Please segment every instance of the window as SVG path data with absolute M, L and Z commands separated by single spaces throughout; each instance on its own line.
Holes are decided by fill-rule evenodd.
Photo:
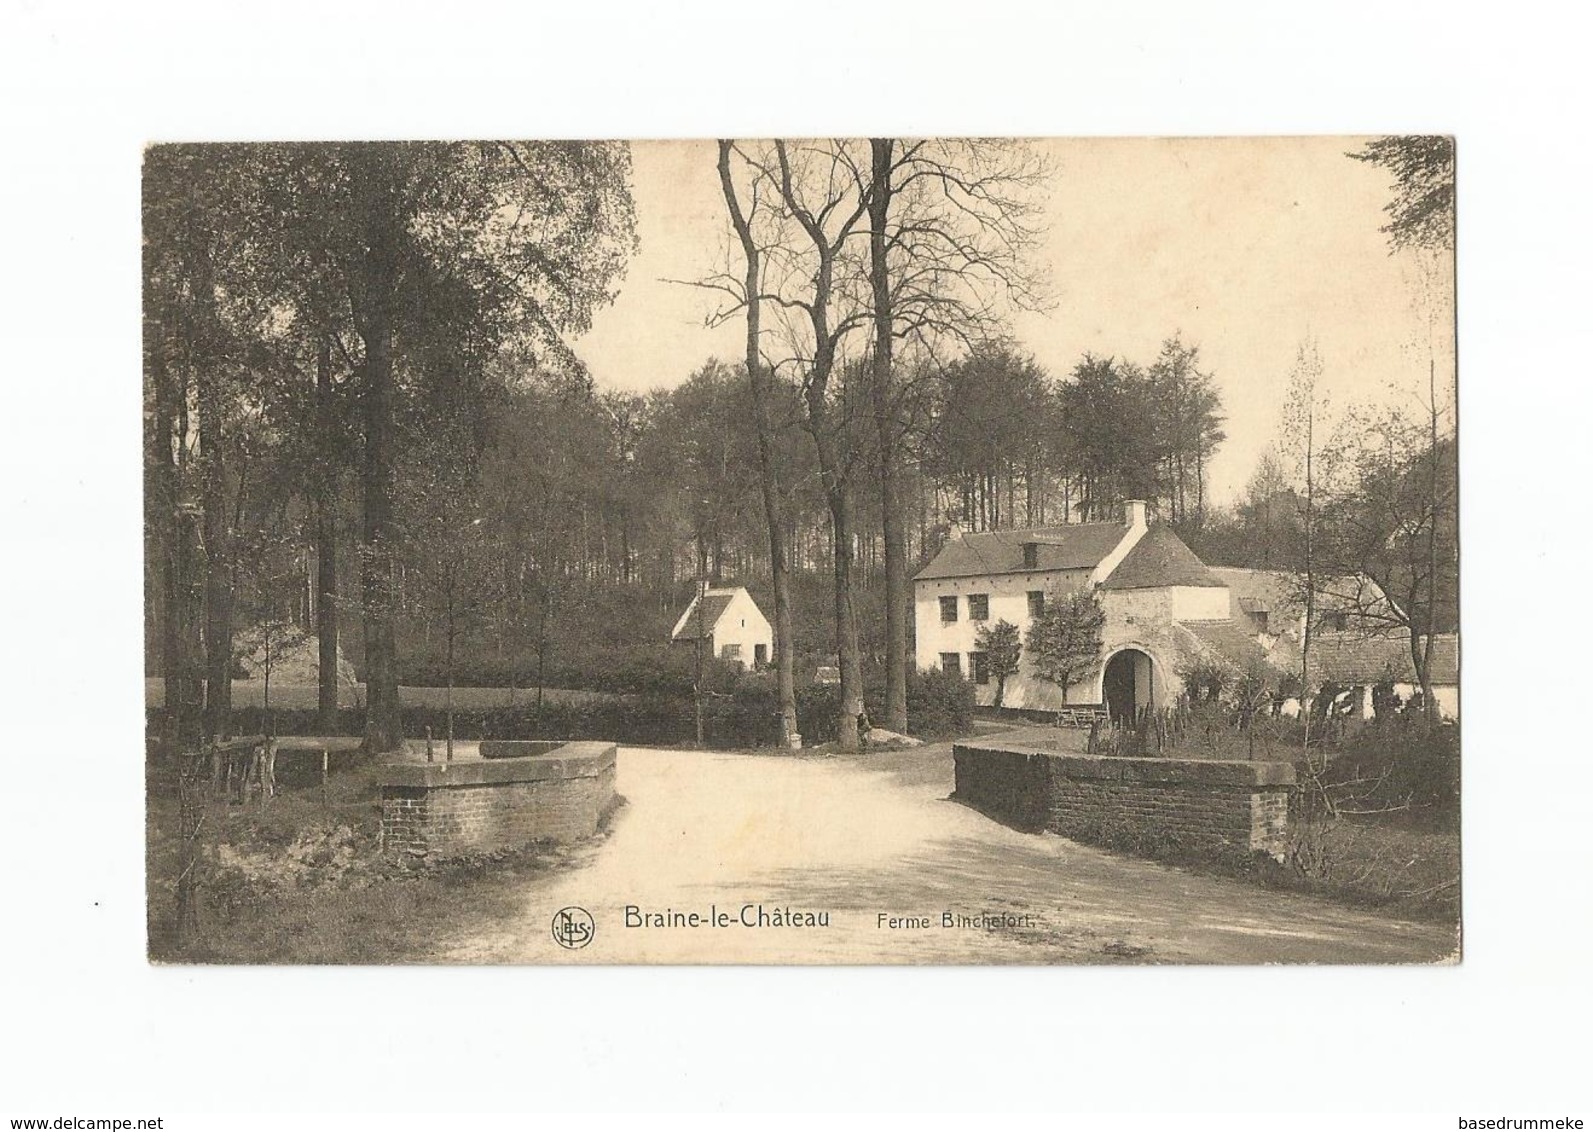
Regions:
M 954 595 L 940 597 L 940 616 L 943 624 L 958 622 L 958 598 Z
M 961 677 L 962 673 L 960 654 L 953 652 L 940 654 L 941 671 Z
M 722 659 L 731 660 L 739 660 L 741 657 L 741 644 L 726 644 L 722 646 L 721 655 Z
M 1045 593 L 1041 590 L 1028 591 L 1028 611 L 1031 618 L 1040 616 L 1045 607 Z
M 1327 614 L 1324 619 L 1324 627 L 1332 631 L 1345 631 L 1348 626 L 1348 617 L 1346 613 L 1340 611 Z
M 971 594 L 968 596 L 969 616 L 970 621 L 984 621 L 989 619 L 989 594 Z
M 1031 542 L 1023 543 L 1023 555 L 1024 567 L 1031 570 L 1038 568 L 1038 544 Z
M 976 651 L 969 654 L 970 666 L 972 673 L 973 682 L 980 685 L 987 685 L 990 681 L 990 675 L 987 662 L 987 653 L 980 651 Z
M 1248 617 L 1254 630 L 1259 633 L 1266 633 L 1268 630 L 1268 612 L 1264 610 L 1258 610 L 1249 612 Z

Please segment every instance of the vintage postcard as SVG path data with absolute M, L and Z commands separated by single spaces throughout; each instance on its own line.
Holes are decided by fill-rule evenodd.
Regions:
M 1433 136 L 1028 140 L 942 138 L 157 144 L 143 153 L 143 362 L 148 956 L 177 964 L 1434 964 L 1460 959 L 1460 729 L 1453 139 Z

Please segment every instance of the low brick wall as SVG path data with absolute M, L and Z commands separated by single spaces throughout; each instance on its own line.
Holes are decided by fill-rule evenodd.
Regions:
M 506 756 L 504 745 L 498 745 L 492 758 L 435 763 L 407 763 L 384 766 L 381 781 L 383 850 L 389 854 L 437 857 L 525 846 L 537 841 L 572 842 L 592 836 L 615 803 L 616 746 L 604 742 L 525 743 L 534 753 Z
M 1023 829 L 1048 830 L 1077 841 L 1160 856 L 1184 855 L 1245 862 L 1257 851 L 1281 858 L 1287 844 L 1289 801 L 1296 778 L 1290 763 L 1115 757 L 1049 752 L 1030 746 L 968 745 L 954 745 L 956 798 Z

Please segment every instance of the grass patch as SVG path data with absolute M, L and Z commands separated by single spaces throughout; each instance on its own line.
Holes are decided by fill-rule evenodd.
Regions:
M 1437 828 L 1398 814 L 1327 819 L 1295 828 L 1288 863 L 1266 870 L 1267 883 L 1334 897 L 1411 918 L 1459 922 L 1460 910 L 1461 841 L 1458 829 Z
M 389 964 L 434 962 L 447 942 L 468 934 L 474 926 L 504 921 L 522 911 L 527 880 L 569 864 L 572 850 L 546 844 L 419 865 L 391 861 L 379 854 L 379 767 L 369 760 L 331 777 L 324 795 L 316 786 L 281 794 L 262 810 L 257 797 L 242 805 L 218 801 L 209 806 L 202 840 L 198 935 L 183 946 L 174 937 L 178 851 L 176 786 L 167 776 L 151 771 L 147 809 L 147 903 L 149 958 L 157 962 L 239 964 Z

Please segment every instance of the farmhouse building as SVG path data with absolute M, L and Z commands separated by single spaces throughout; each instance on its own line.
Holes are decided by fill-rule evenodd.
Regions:
M 693 644 L 702 638 L 707 654 L 755 668 L 766 667 L 771 657 L 773 638 L 772 626 L 744 586 L 731 588 L 707 588 L 696 595 L 677 621 L 671 635 L 672 642 Z
M 1004 687 L 1004 707 L 1051 710 L 1067 705 L 1103 705 L 1116 718 L 1173 704 L 1185 688 L 1185 675 L 1209 664 L 1235 678 L 1264 665 L 1279 673 L 1298 672 L 1303 614 L 1291 599 L 1288 576 L 1281 572 L 1208 568 L 1168 526 L 1148 524 L 1144 502 L 1127 501 L 1122 522 L 1090 523 L 953 535 L 914 579 L 916 665 L 955 672 L 975 683 L 978 703 L 993 704 L 997 683 L 977 642 L 980 630 L 1003 620 L 1016 624 L 1025 641 L 1032 617 L 1048 603 L 1090 587 L 1096 589 L 1105 615 L 1099 663 L 1065 692 L 1036 674 L 1026 654 Z M 1413 675 L 1408 667 L 1390 666 L 1407 639 L 1384 633 L 1360 615 L 1387 599 L 1367 580 L 1359 579 L 1356 603 L 1322 609 L 1313 639 L 1339 666 L 1330 677 L 1346 687 Z M 1450 715 L 1457 698 L 1440 690 L 1435 696 Z M 1434 652 L 1442 658 L 1455 652 L 1438 637 Z

